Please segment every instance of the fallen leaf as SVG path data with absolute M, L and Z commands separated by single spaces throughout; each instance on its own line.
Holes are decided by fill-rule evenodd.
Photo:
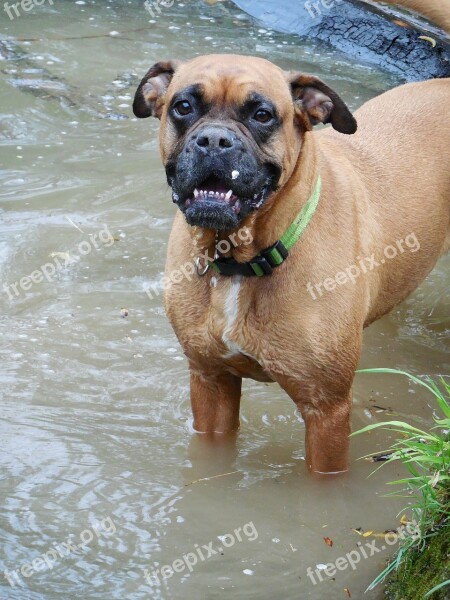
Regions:
M 402 525 L 406 525 L 411 522 L 410 521 L 408 517 L 404 514 L 404 516 L 403 514 L 400 520 L 400 522 Z
M 396 534 L 398 533 L 395 529 L 391 530 L 387 530 L 383 532 L 376 532 L 372 530 L 367 531 L 365 532 L 360 528 L 358 529 L 351 529 L 353 532 L 365 538 L 370 537 L 378 538 L 383 539 L 388 534 Z
M 393 19 L 392 22 L 393 23 L 398 25 L 402 27 L 410 29 L 412 27 L 407 23 L 398 19 Z
M 128 309 L 124 308 L 121 308 L 121 312 L 120 310 L 121 316 L 122 318 L 126 318 L 129 314 L 129 313 Z
M 334 546 L 333 545 L 333 541 L 328 537 L 325 537 L 323 538 L 326 544 L 330 547 Z
M 428 36 L 419 36 L 419 38 L 417 38 L 426 41 L 428 41 L 432 46 L 434 48 L 436 47 L 437 43 L 435 39 Z
M 375 455 L 368 457 L 365 459 L 371 462 L 385 462 L 391 459 L 393 455 L 394 454 L 381 454 L 379 455 Z
M 349 589 L 348 588 L 344 588 L 344 592 L 345 592 L 348 598 L 351 598 L 351 594 Z

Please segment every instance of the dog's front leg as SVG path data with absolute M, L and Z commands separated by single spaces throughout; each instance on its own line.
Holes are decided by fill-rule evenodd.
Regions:
M 280 380 L 280 384 L 296 404 L 305 422 L 306 433 L 305 446 L 305 459 L 307 466 L 312 473 L 323 475 L 334 475 L 348 471 L 349 465 L 349 436 L 351 432 L 351 410 L 352 404 L 351 381 L 341 387 L 333 389 L 325 383 L 321 385 L 314 381 L 293 381 L 291 377 Z
M 228 433 L 239 430 L 239 416 L 242 379 L 226 372 L 207 374 L 191 369 L 190 380 L 191 403 L 194 419 L 194 429 L 201 433 Z
M 351 415 L 352 397 L 350 392 L 346 398 L 334 398 L 317 406 L 302 403 L 298 405 L 305 423 L 306 431 L 306 437 L 305 441 L 306 451 L 305 459 L 308 467 L 313 473 L 324 474 L 338 474 L 347 471 L 349 467 L 349 436 L 351 432 Z

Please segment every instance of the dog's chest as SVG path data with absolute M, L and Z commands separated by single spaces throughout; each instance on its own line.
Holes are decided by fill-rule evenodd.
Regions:
M 232 355 L 242 353 L 243 349 L 237 341 L 233 341 L 233 333 L 238 324 L 239 310 L 241 287 L 241 276 L 236 276 L 231 278 L 229 282 L 225 282 L 228 284 L 228 290 L 225 289 L 223 295 L 223 323 L 221 339 L 229 351 L 228 355 Z
M 227 277 L 218 277 L 209 275 L 190 287 L 174 286 L 166 293 L 166 306 L 168 315 L 188 357 L 199 368 L 210 369 L 216 367 L 227 370 L 237 376 L 250 378 L 260 381 L 273 381 L 266 367 L 265 348 L 271 346 L 264 343 L 267 323 L 258 318 L 258 300 L 245 278 L 239 276 Z
M 212 291 L 209 320 L 212 334 L 224 348 L 222 358 L 226 360 L 244 356 L 258 362 L 252 338 L 252 333 L 246 324 L 247 320 L 248 302 L 246 302 L 243 276 L 233 276 L 217 282 L 217 286 Z

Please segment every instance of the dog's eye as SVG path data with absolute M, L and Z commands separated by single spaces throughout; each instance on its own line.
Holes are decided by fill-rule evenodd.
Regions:
M 255 113 L 254 118 L 255 120 L 261 123 L 267 123 L 273 119 L 272 114 L 267 110 L 264 109 L 260 109 Z
M 192 113 L 193 112 L 193 108 L 189 102 L 185 100 L 176 103 L 174 107 L 175 112 L 180 116 L 186 116 Z

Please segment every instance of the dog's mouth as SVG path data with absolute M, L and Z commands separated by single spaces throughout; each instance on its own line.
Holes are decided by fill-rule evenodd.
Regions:
M 193 202 L 213 202 L 222 203 L 233 209 L 236 214 L 239 215 L 241 208 L 241 202 L 239 196 L 230 188 L 224 183 L 213 177 L 211 177 L 201 183 L 193 190 L 190 198 L 186 198 L 184 202 L 186 208 L 189 208 Z
M 181 198 L 177 192 L 173 191 L 172 196 L 173 200 L 185 215 L 187 222 L 191 225 L 195 225 L 207 228 L 222 229 L 231 229 L 237 226 L 241 220 L 254 210 L 260 208 L 270 194 L 271 182 L 269 178 L 258 192 L 241 191 L 238 183 L 234 188 L 232 182 L 226 182 L 218 178 L 211 176 L 198 184 L 185 198 Z

